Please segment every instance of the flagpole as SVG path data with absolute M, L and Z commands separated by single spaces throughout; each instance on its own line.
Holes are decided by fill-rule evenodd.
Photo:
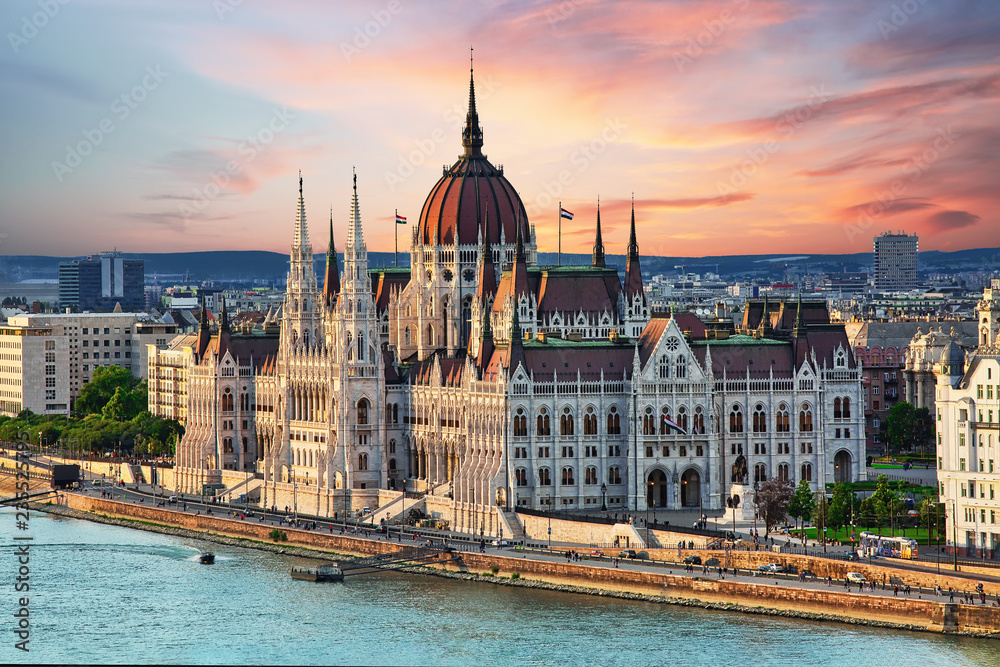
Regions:
M 562 211 L 561 200 L 557 209 L 558 223 L 558 265 L 561 266 L 561 229 Z
M 394 211 L 395 215 L 393 227 L 394 227 L 394 263 L 396 268 L 398 268 L 398 209 Z

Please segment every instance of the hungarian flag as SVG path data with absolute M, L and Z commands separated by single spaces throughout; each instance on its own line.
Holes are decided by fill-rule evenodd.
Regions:
M 396 224 L 407 224 L 406 217 L 402 216 L 400 216 L 397 212 L 396 217 Z
M 688 433 L 681 426 L 666 416 L 662 416 L 662 423 L 668 427 L 675 429 L 682 434 L 686 435 Z
M 574 214 L 563 208 L 560 208 L 560 217 L 565 219 L 572 220 L 574 216 Z

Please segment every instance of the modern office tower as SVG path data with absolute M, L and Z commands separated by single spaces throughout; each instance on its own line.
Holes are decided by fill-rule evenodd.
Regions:
M 887 232 L 874 238 L 874 285 L 876 290 L 892 291 L 913 289 L 917 287 L 917 268 L 918 236 Z
M 60 306 L 78 311 L 113 311 L 118 304 L 123 311 L 140 311 L 145 307 L 144 281 L 144 260 L 126 259 L 118 252 L 105 252 L 85 259 L 59 263 L 59 296 Z

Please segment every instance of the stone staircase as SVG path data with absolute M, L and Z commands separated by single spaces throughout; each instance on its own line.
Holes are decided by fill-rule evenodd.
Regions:
M 525 540 L 525 534 L 519 518 L 515 512 L 498 508 L 498 513 L 501 525 L 504 530 L 504 540 L 508 539 L 513 542 L 521 542 Z
M 221 492 L 216 495 L 225 496 L 234 499 L 240 494 L 245 493 L 247 497 L 253 499 L 254 492 L 259 490 L 263 484 L 263 480 L 252 476 Z M 259 496 L 259 493 L 255 495 Z

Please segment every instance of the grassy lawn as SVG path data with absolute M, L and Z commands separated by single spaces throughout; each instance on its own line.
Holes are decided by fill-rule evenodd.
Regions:
M 918 540 L 919 544 L 927 544 L 927 526 L 916 528 L 908 528 L 902 529 L 898 527 L 892 533 L 888 527 L 884 527 L 880 534 L 887 536 L 902 536 Z M 827 537 L 831 540 L 843 542 L 851 542 L 851 529 L 849 526 L 836 529 L 831 528 L 827 530 Z M 817 527 L 807 527 L 805 531 L 807 539 L 817 539 Z M 861 531 L 876 532 L 874 528 L 868 528 L 860 526 L 855 528 L 855 542 L 859 539 Z M 797 531 L 792 530 L 790 533 L 797 535 Z

